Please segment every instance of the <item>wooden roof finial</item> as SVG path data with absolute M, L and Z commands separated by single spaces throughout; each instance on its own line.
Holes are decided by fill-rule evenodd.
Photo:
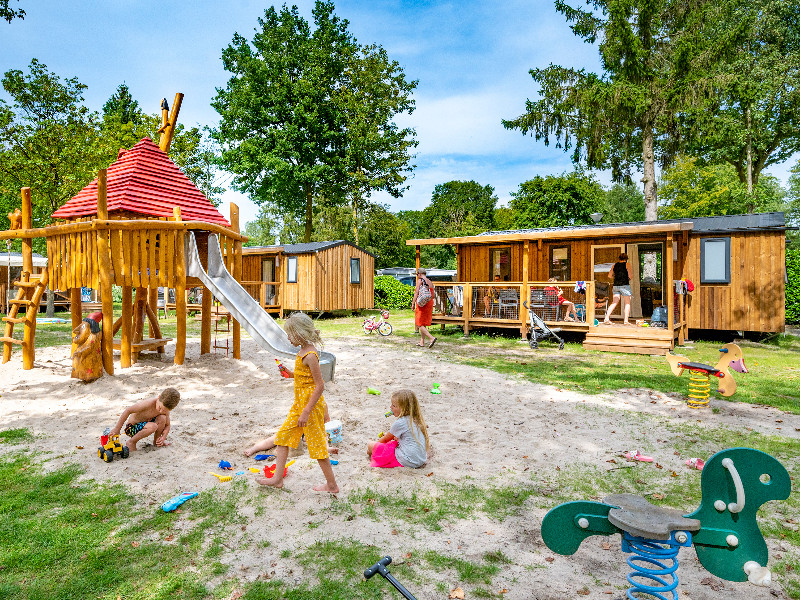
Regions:
M 183 93 L 176 93 L 175 99 L 173 103 L 172 110 L 165 122 L 166 115 L 169 110 L 166 99 L 162 99 L 162 126 L 159 131 L 161 134 L 159 145 L 160 149 L 166 153 L 168 153 L 173 136 L 174 136 L 176 123 L 183 97 Z

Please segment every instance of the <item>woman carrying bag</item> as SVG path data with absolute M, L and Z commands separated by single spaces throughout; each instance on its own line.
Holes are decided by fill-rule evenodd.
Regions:
M 415 313 L 415 325 L 418 329 L 421 336 L 418 346 L 432 348 L 437 339 L 426 329 L 431 325 L 433 308 L 432 287 L 430 280 L 426 277 L 426 269 L 420 268 L 416 271 L 417 277 L 416 285 L 414 295 L 412 302 Z M 426 338 L 430 339 L 430 343 L 426 344 Z

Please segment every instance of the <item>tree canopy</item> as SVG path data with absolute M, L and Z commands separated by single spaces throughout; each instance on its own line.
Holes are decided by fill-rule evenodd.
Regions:
M 9 24 L 15 18 L 24 19 L 26 12 L 22 9 L 15 9 L 11 8 L 10 3 L 13 0 L 0 0 L 0 18 L 5 19 Z
M 678 116 L 704 98 L 706 93 L 703 80 L 698 75 L 700 65 L 712 60 L 723 49 L 707 52 L 708 42 L 704 36 L 707 0 L 688 2 L 681 0 L 587 0 L 590 10 L 573 8 L 562 0 L 556 0 L 556 9 L 565 16 L 574 34 L 590 43 L 598 42 L 602 74 L 555 65 L 529 71 L 540 87 L 538 102 L 526 101 L 526 113 L 515 119 L 502 121 L 505 128 L 522 130 L 547 144 L 555 137 L 556 146 L 573 152 L 573 160 L 577 165 L 584 161 L 589 168 L 611 168 L 614 181 L 630 182 L 631 170 L 635 168 L 643 171 L 646 220 L 656 219 L 657 199 L 655 164 L 669 165 L 681 138 L 677 134 Z
M 518 191 L 512 194 L 510 206 L 514 213 L 514 223 L 516 228 L 545 228 L 589 224 L 593 222 L 590 215 L 600 207 L 604 197 L 604 190 L 593 178 L 579 171 L 559 176 L 536 177 L 521 184 Z

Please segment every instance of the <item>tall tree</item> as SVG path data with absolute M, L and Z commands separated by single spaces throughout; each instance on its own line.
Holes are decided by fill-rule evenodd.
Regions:
M 103 106 L 103 114 L 104 118 L 113 118 L 120 123 L 137 123 L 142 113 L 137 101 L 133 98 L 127 85 L 124 82 L 118 86 L 116 91 L 107 101 Z
M 359 243 L 359 213 L 371 207 L 368 199 L 373 191 L 383 190 L 398 198 L 407 187 L 403 185 L 407 178 L 406 173 L 412 169 L 410 151 L 418 145 L 412 128 L 399 128 L 393 119 L 399 114 L 413 112 L 415 105 L 411 95 L 418 81 L 407 81 L 399 63 L 390 60 L 385 50 L 380 46 L 370 45 L 351 55 L 345 74 L 345 83 L 337 91 L 339 105 L 346 122 L 345 158 L 347 173 L 346 188 L 353 214 L 354 242 Z
M 729 59 L 719 63 L 714 72 L 717 92 L 710 98 L 710 102 L 688 116 L 698 133 L 689 138 L 689 152 L 702 156 L 710 164 L 726 162 L 734 166 L 741 182 L 747 184 L 748 193 L 753 194 L 763 169 L 784 162 L 800 149 L 800 4 L 783 0 L 732 0 L 718 4 L 717 27 L 709 33 L 721 40 L 730 39 L 734 50 Z
M 597 211 L 603 213 L 603 223 L 610 223 L 637 222 L 643 221 L 645 216 L 643 195 L 640 189 L 632 183 L 628 184 L 616 183 L 607 192 Z
M 0 18 L 5 19 L 9 24 L 15 18 L 24 19 L 25 11 L 21 9 L 14 9 L 10 7 L 10 0 L 0 0 Z
M 342 201 L 345 175 L 346 122 L 337 103 L 337 91 L 344 82 L 344 74 L 357 45 L 347 30 L 348 22 L 335 16 L 333 3 L 317 0 L 313 10 L 315 30 L 299 15 L 296 7 L 268 8 L 251 43 L 237 33 L 222 55 L 223 65 L 231 75 L 225 89 L 218 89 L 212 105 L 220 115 L 220 124 L 211 134 L 222 147 L 221 165 L 234 175 L 234 187 L 249 194 L 257 204 L 272 203 L 303 217 L 305 225 L 304 240 L 311 241 L 315 203 L 323 192 L 328 201 Z
M 600 207 L 604 197 L 603 188 L 591 177 L 577 171 L 565 175 L 557 176 L 538 177 L 520 184 L 519 191 L 512 193 L 511 208 L 515 214 L 514 223 L 517 228 L 542 228 L 592 224 L 590 215 Z
M 39 226 L 48 224 L 52 213 L 93 179 L 106 150 L 100 141 L 98 120 L 82 104 L 85 86 L 75 78 L 62 80 L 34 58 L 27 73 L 17 70 L 7 71 L 2 80 L 3 87 L 11 99 L 11 105 L 0 99 L 0 194 L 18 196 L 21 187 L 31 187 L 35 223 Z
M 589 168 L 611 168 L 614 181 L 630 181 L 631 168 L 642 169 L 643 175 L 646 220 L 656 220 L 657 213 L 656 161 L 668 166 L 681 139 L 677 132 L 677 116 L 706 96 L 706 84 L 698 76 L 698 65 L 714 60 L 716 53 L 706 52 L 708 44 L 704 36 L 706 0 L 587 0 L 590 10 L 575 9 L 561 0 L 556 0 L 556 9 L 565 16 L 574 34 L 590 43 L 598 42 L 602 75 L 555 65 L 529 71 L 540 87 L 540 99 L 535 102 L 527 101 L 525 114 L 515 119 L 502 121 L 506 128 L 519 130 L 549 144 L 551 137 L 555 137 L 556 147 L 573 148 L 573 161 L 577 164 L 584 160 Z
M 788 209 L 786 202 L 786 192 L 775 177 L 767 175 L 761 177 L 753 193 L 749 193 L 746 184 L 741 182 L 733 166 L 729 164 L 711 165 L 700 165 L 697 158 L 681 156 L 662 174 L 661 185 L 661 205 L 659 209 L 659 216 L 664 219 L 752 213 L 756 211 L 761 212 L 784 211 Z

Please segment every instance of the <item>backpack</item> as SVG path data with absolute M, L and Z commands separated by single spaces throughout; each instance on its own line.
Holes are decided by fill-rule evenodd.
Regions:
M 431 292 L 427 284 L 423 281 L 420 286 L 416 302 L 418 307 L 421 308 L 428 304 L 431 300 L 432 296 Z

